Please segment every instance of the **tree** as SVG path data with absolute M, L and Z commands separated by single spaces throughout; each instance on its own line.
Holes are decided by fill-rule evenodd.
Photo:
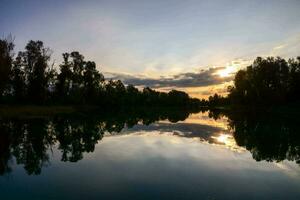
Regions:
M 228 98 L 222 96 L 217 94 L 212 95 L 214 96 L 209 96 L 208 102 L 208 106 L 212 107 L 221 106 L 228 105 L 229 101 L 228 103 Z
M 168 94 L 169 102 L 170 105 L 187 105 L 189 98 L 188 94 L 184 92 L 175 90 L 171 90 Z
M 128 85 L 126 88 L 126 104 L 129 105 L 137 105 L 139 103 L 140 99 L 140 95 L 139 90 L 132 85 Z
M 296 100 L 300 100 L 300 57 L 298 57 L 297 60 L 293 59 L 289 59 L 288 63 L 290 67 L 290 71 L 289 84 L 289 91 L 290 89 L 289 96 L 289 100 L 293 101 Z
M 62 65 L 60 65 L 60 72 L 57 76 L 56 88 L 56 94 L 60 99 L 64 99 L 70 95 L 70 90 L 71 88 L 73 75 L 70 62 L 69 63 L 69 58 L 70 54 L 68 53 L 64 53 L 63 56 L 64 61 Z
M 8 38 L 0 40 L 0 97 L 2 97 L 4 92 L 7 88 L 8 84 L 10 80 L 10 76 L 12 67 L 13 59 L 13 53 L 12 53 L 14 46 L 13 42 L 11 37 L 8 37 Z
M 79 88 L 82 86 L 83 80 L 83 72 L 85 63 L 84 58 L 85 57 L 78 52 L 71 52 L 70 56 L 72 59 L 72 70 L 73 68 L 72 86 L 74 89 Z
M 43 42 L 30 40 L 27 44 L 24 51 L 19 52 L 14 60 L 12 52 L 14 44 L 8 39 L 6 40 L 0 40 L 0 99 L 14 100 L 13 103 L 24 103 L 22 102 L 37 104 L 52 103 L 84 104 L 86 103 L 96 105 L 107 105 L 121 107 L 129 105 L 154 106 L 185 106 L 189 105 L 194 107 L 201 103 L 199 100 L 190 98 L 185 92 L 173 90 L 168 93 L 156 91 L 147 87 L 140 91 L 132 85 L 125 86 L 120 80 L 115 80 L 105 81 L 104 76 L 97 70 L 96 63 L 92 61 L 85 61 L 83 55 L 76 51 L 63 54 L 63 63 L 59 66 L 60 70 L 58 74 L 52 65 L 49 65 L 51 54 L 49 48 L 45 48 Z
M 25 79 L 24 66 L 23 59 L 22 61 L 23 56 L 21 52 L 20 51 L 13 64 L 11 79 L 11 86 L 13 91 L 13 95 L 16 102 L 20 102 L 23 100 L 24 100 L 26 92 L 26 86 Z
M 269 105 L 282 104 L 293 100 L 299 90 L 297 89 L 300 85 L 300 73 L 299 60 L 298 62 L 292 59 L 287 62 L 283 59 L 279 57 L 276 58 L 272 57 L 263 58 L 259 57 L 254 60 L 253 64 L 245 69 L 238 71 L 235 76 L 234 81 L 234 86 L 229 88 L 229 97 L 232 103 L 257 105 L 258 104 Z
M 95 100 L 99 91 L 100 83 L 104 81 L 104 76 L 100 73 L 97 71 L 95 62 L 88 61 L 85 65 L 83 75 L 84 93 L 85 93 L 86 101 L 91 101 Z
M 22 54 L 24 57 L 24 67 L 26 82 L 28 85 L 28 96 L 31 101 L 35 103 L 41 103 L 45 102 L 48 88 L 48 76 L 47 72 L 49 71 L 49 67 L 48 62 L 50 59 L 50 51 L 48 48 L 44 48 L 43 41 L 34 41 L 30 40 L 25 48 L 27 50 Z

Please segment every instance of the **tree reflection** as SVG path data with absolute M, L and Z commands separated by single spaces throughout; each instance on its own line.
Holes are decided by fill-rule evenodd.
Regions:
M 187 118 L 192 111 L 188 110 L 160 110 L 155 110 L 131 110 L 123 111 L 113 115 L 111 114 L 116 112 L 105 112 L 101 115 L 91 116 L 57 116 L 53 118 L 45 119 L 10 119 L 0 120 L 0 175 L 8 173 L 12 171 L 12 165 L 14 161 L 19 165 L 23 165 L 28 175 L 37 175 L 41 173 L 43 167 L 48 165 L 50 162 L 51 151 L 55 144 L 61 153 L 61 161 L 68 162 L 76 162 L 82 159 L 85 152 L 93 152 L 97 143 L 102 139 L 105 132 L 114 133 L 118 133 L 125 127 L 130 128 L 140 122 L 147 125 L 159 120 L 167 120 L 174 122 Z
M 11 146 L 12 140 L 10 132 L 10 124 L 5 122 L 1 122 L 0 125 L 1 129 L 0 140 L 0 175 L 2 175 L 11 171 L 9 160 L 11 160 Z
M 226 111 L 226 113 L 211 111 L 210 116 L 214 118 L 218 118 L 218 116 L 225 115 L 228 117 L 228 124 L 233 133 L 233 135 L 236 141 L 237 145 L 244 147 L 249 151 L 250 151 L 253 157 L 257 161 L 265 160 L 270 162 L 274 161 L 278 162 L 284 160 L 295 161 L 300 165 L 300 134 L 299 119 L 295 116 L 290 115 L 286 116 L 280 115 L 276 115 L 272 112 L 257 112 L 252 111 L 242 112 Z
M 13 149 L 13 155 L 15 156 L 17 164 L 23 164 L 25 169 L 28 174 L 40 174 L 43 166 L 48 162 L 49 158 L 47 151 L 50 146 L 54 143 L 53 137 L 48 131 L 45 125 L 46 125 L 45 120 L 31 120 L 30 122 L 26 122 L 22 125 L 16 127 L 21 129 L 18 129 L 15 130 L 17 134 L 18 134 L 15 142 L 12 147 Z
M 159 120 L 167 120 L 174 123 L 187 118 L 190 113 L 194 113 L 199 111 L 183 110 L 170 110 L 154 109 L 149 111 L 136 109 L 134 110 L 124 110 L 120 112 L 104 112 L 100 115 L 60 116 L 44 119 L 4 119 L 0 120 L 0 176 L 11 172 L 14 164 L 22 165 L 29 175 L 36 175 L 42 173 L 42 168 L 50 164 L 50 160 L 53 147 L 59 150 L 62 162 L 76 162 L 82 159 L 84 154 L 95 150 L 95 146 L 103 137 L 105 133 L 116 134 L 120 132 L 125 128 L 131 128 L 137 124 L 148 125 Z M 244 147 L 251 152 L 254 159 L 258 161 L 264 160 L 269 161 L 279 161 L 286 160 L 295 161 L 300 165 L 300 137 L 297 117 L 293 118 L 288 118 L 281 116 L 275 116 L 267 113 L 222 111 L 218 110 L 210 110 L 208 116 L 216 120 L 224 116 L 228 117 L 228 125 L 232 131 L 234 139 L 238 145 Z
M 71 120 L 69 119 L 61 118 L 54 121 L 55 135 L 59 145 L 58 149 L 60 149 L 62 153 L 62 157 L 61 160 L 64 161 L 76 162 L 83 158 L 83 152 L 93 152 L 95 147 L 98 141 L 102 139 L 104 132 L 103 127 L 99 121 L 95 120 L 83 120 L 75 119 Z

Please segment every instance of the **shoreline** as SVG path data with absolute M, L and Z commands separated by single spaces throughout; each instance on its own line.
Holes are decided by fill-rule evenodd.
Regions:
M 119 111 L 115 113 L 126 113 L 143 111 L 156 112 L 160 110 L 163 111 L 170 110 L 178 111 L 182 110 L 186 111 L 188 110 L 192 113 L 204 111 L 217 111 L 225 113 L 255 113 L 266 112 L 268 113 L 284 115 L 300 115 L 300 104 L 295 104 L 276 106 L 269 107 L 261 106 L 254 107 L 252 106 L 241 106 L 233 105 L 229 106 L 203 107 L 197 107 L 173 106 L 138 106 L 134 107 L 130 106 L 113 107 L 89 105 L 20 105 L 0 104 L 0 118 L 21 117 L 21 118 L 40 117 L 51 117 L 57 115 L 69 115 L 71 114 L 90 115 L 110 113 L 113 111 Z
M 105 114 L 112 113 L 112 111 L 119 111 L 115 113 L 125 113 L 145 111 L 150 111 L 156 112 L 160 110 L 163 111 L 170 110 L 179 111 L 181 110 L 186 111 L 188 110 L 192 112 L 198 112 L 204 109 L 199 108 L 193 108 L 182 106 L 138 106 L 134 107 L 130 106 L 116 107 L 111 107 L 88 105 L 16 105 L 2 104 L 0 107 L 0 118 L 6 118 L 15 117 L 19 118 L 52 117 L 58 115 L 92 115 Z

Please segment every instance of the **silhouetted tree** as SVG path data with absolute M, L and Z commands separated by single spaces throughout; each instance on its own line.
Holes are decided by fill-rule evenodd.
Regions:
M 24 67 L 23 56 L 21 52 L 20 51 L 13 64 L 13 65 L 11 77 L 11 81 L 12 93 L 14 98 L 16 102 L 21 102 L 24 100 L 26 93 L 26 87 L 25 76 Z
M 292 59 L 287 62 L 283 59 L 279 57 L 276 58 L 272 57 L 263 58 L 259 57 L 258 56 L 251 66 L 237 72 L 234 79 L 234 86 L 229 88 L 229 98 L 233 104 L 237 104 L 258 105 L 256 104 L 272 105 L 281 104 L 292 101 L 299 100 L 294 97 L 298 96 L 295 94 L 300 90 L 296 88 L 300 85 L 299 61 Z
M 27 91 L 29 99 L 35 103 L 44 103 L 47 97 L 48 83 L 48 77 L 47 73 L 49 69 L 48 62 L 50 59 L 50 51 L 48 48 L 44 48 L 43 41 L 32 41 L 31 39 L 25 47 L 26 51 L 22 53 L 24 64 L 24 69 L 27 87 Z
M 60 72 L 57 76 L 56 88 L 55 88 L 58 99 L 59 98 L 62 100 L 66 100 L 67 97 L 67 100 L 70 94 L 70 90 L 72 85 L 72 75 L 73 75 L 69 59 L 70 54 L 69 53 L 65 53 L 64 52 L 63 57 L 64 60 L 62 65 L 60 65 Z
M 100 73 L 97 71 L 95 62 L 88 61 L 85 65 L 83 75 L 84 91 L 86 102 L 91 102 L 91 103 L 96 100 L 97 100 L 97 96 L 99 92 L 100 88 L 102 82 L 104 82 L 104 76 Z
M 126 88 L 126 102 L 124 102 L 128 105 L 138 105 L 140 102 L 141 101 L 140 96 L 139 90 L 132 85 L 128 85 Z
M 24 51 L 18 53 L 17 57 L 13 59 L 12 51 L 14 44 L 7 40 L 1 40 L 0 45 L 1 50 L 0 67 L 0 96 L 3 101 L 4 98 L 12 98 L 13 102 L 18 103 L 51 104 L 57 104 L 61 103 L 68 104 L 87 104 L 116 107 L 135 106 L 181 106 L 198 107 L 201 103 L 199 100 L 191 98 L 185 92 L 173 90 L 168 93 L 156 91 L 148 87 L 145 88 L 141 91 L 131 85 L 126 86 L 119 80 L 113 80 L 105 81 L 104 76 L 97 70 L 96 63 L 91 61 L 85 61 L 83 56 L 77 51 L 63 54 L 63 63 L 59 66 L 60 70 L 57 74 L 53 66 L 49 65 L 50 59 L 50 52 L 49 48 L 45 48 L 42 41 L 29 41 L 26 46 Z M 4 90 L 8 91 L 4 94 Z
M 212 95 L 214 96 L 209 96 L 208 100 L 206 103 L 203 99 L 201 104 L 204 105 L 205 105 L 211 108 L 211 107 L 215 107 L 229 105 L 229 101 L 227 97 L 224 97 L 220 95 L 216 94 Z
M 1 39 L 0 42 L 0 98 L 2 98 L 4 92 L 7 88 L 8 84 L 10 80 L 10 76 L 12 67 L 13 59 L 13 53 L 12 53 L 14 46 L 11 36 L 6 39 Z
M 297 60 L 293 59 L 289 59 L 288 63 L 290 67 L 290 73 L 289 82 L 287 82 L 291 85 L 289 85 L 290 89 L 288 98 L 293 101 L 294 100 L 300 101 L 300 57 L 298 57 Z
M 172 105 L 187 105 L 189 98 L 188 94 L 184 92 L 175 90 L 171 90 L 168 94 L 169 101 L 168 102 Z
M 82 55 L 78 52 L 71 52 L 70 56 L 72 59 L 71 63 L 72 69 L 72 82 L 71 91 L 72 99 L 77 102 L 75 103 L 80 103 L 83 99 L 83 73 L 85 61 L 84 60 L 84 56 Z

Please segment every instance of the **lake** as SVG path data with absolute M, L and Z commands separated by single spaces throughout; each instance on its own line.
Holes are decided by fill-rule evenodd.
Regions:
M 300 199 L 300 133 L 299 120 L 295 117 L 262 113 L 223 113 L 216 111 L 191 112 L 177 111 L 167 111 L 160 113 L 126 113 L 122 114 L 112 113 L 108 116 L 81 115 L 77 116 L 58 116 L 46 118 L 27 118 L 5 119 L 0 120 L 0 185 L 1 199 L 140 199 L 295 199 Z

